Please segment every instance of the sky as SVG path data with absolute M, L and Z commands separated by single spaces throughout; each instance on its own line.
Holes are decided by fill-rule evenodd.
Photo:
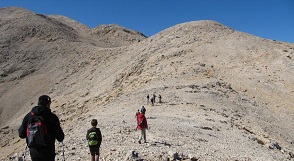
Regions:
M 178 24 L 192 21 L 205 20 L 213 20 L 218 22 L 235 30 L 248 33 L 257 36 L 268 39 L 294 43 L 294 0 L 0 0 L 0 8 L 13 6 L 25 8 L 36 13 L 48 15 L 62 15 L 68 17 L 92 28 L 96 27 L 103 24 L 116 24 L 134 30 L 138 31 L 149 37 L 163 30 Z

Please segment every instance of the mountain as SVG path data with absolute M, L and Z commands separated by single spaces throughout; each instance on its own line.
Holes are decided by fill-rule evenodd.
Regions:
M 65 153 L 67 160 L 84 160 L 89 157 L 85 137 L 86 130 L 90 127 L 90 120 L 97 117 L 103 136 L 101 158 L 105 160 L 132 160 L 133 152 L 138 153 L 133 159 L 152 160 L 194 160 L 290 160 L 294 158 L 293 108 L 294 74 L 294 44 L 265 39 L 235 30 L 214 21 L 196 21 L 179 24 L 162 31 L 148 38 L 141 33 L 114 24 L 102 25 L 92 29 L 67 17 L 56 15 L 42 15 L 20 8 L 11 7 L 0 9 L 0 29 L 1 33 L 0 46 L 0 85 L 0 114 L 1 158 L 7 160 L 21 154 L 25 144 L 17 135 L 17 129 L 24 116 L 37 102 L 37 98 L 43 94 L 48 94 L 53 100 L 51 110 L 59 116 L 66 135 L 65 143 Z M 136 124 L 134 116 L 136 111 L 145 105 L 147 118 L 150 128 L 147 132 L 148 144 L 137 144 L 139 132 L 135 130 Z M 153 107 L 146 99 L 147 94 L 162 95 L 163 103 L 156 102 Z M 57 158 L 61 157 L 61 145 L 57 143 Z

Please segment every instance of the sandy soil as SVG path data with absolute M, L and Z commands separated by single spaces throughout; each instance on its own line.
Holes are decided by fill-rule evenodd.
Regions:
M 244 160 L 294 160 L 294 136 L 293 127 L 294 111 L 293 107 L 294 91 L 294 44 L 265 39 L 237 31 L 213 21 L 198 21 L 179 24 L 162 31 L 147 39 L 142 33 L 116 25 L 103 25 L 93 29 L 63 16 L 53 15 L 40 15 L 24 9 L 12 7 L 0 9 L 1 30 L 0 49 L 0 87 L 0 132 L 1 160 L 15 160 L 22 155 L 25 144 L 17 135 L 17 130 L 23 117 L 36 103 L 38 97 L 44 93 L 52 97 L 52 111 L 58 115 L 65 133 L 64 147 L 66 160 L 89 160 L 89 153 L 85 137 L 86 131 L 90 126 L 90 119 L 97 118 L 103 135 L 103 141 L 101 147 L 101 160 L 109 161 L 124 160 Z M 150 128 L 147 132 L 147 144 L 137 144 L 139 132 L 135 129 L 136 125 L 135 113 L 142 105 L 147 108 L 146 116 Z M 161 94 L 164 102 L 151 106 L 146 99 L 147 94 Z M 56 143 L 57 160 L 62 160 L 62 144 Z

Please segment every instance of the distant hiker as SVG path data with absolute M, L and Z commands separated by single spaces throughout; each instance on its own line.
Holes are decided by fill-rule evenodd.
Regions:
M 156 96 L 157 95 L 153 94 L 153 103 L 155 103 L 155 100 Z
M 141 109 L 141 111 L 137 116 L 137 129 L 142 131 L 141 132 L 140 134 L 138 143 L 141 144 L 142 139 L 143 139 L 145 144 L 147 142 L 146 139 L 146 131 L 148 128 L 147 120 L 145 116 L 146 108 L 145 110 L 144 105 Z
M 162 103 L 162 99 L 161 101 L 162 97 L 159 93 L 159 97 L 158 95 L 159 99 L 159 103 Z
M 99 160 L 100 152 L 100 147 L 102 140 L 102 136 L 101 132 L 99 128 L 97 128 L 98 122 L 96 119 L 92 119 L 91 123 L 92 127 L 88 130 L 87 131 L 86 138 L 88 141 L 88 145 L 90 150 L 91 160 L 92 161 L 97 161 Z
M 153 97 L 150 99 L 151 101 L 152 106 L 154 106 L 154 98 Z
M 29 148 L 32 161 L 55 161 L 55 142 L 56 138 L 61 143 L 64 139 L 64 134 L 60 124 L 59 118 L 53 113 L 52 113 L 50 108 L 51 102 L 51 98 L 46 95 L 41 95 L 38 100 L 38 105 L 32 108 L 32 109 L 24 118 L 21 125 L 18 130 L 19 138 L 26 138 L 26 143 Z
M 149 103 L 149 99 L 150 97 L 148 93 L 147 98 L 147 105 Z

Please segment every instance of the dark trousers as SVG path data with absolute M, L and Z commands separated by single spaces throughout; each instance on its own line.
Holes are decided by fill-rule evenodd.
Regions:
M 45 158 L 35 157 L 31 157 L 32 161 L 53 161 L 56 159 L 52 158 Z
M 52 146 L 44 148 L 29 148 L 30 150 L 30 154 L 32 161 L 55 161 L 55 150 L 54 143 Z

